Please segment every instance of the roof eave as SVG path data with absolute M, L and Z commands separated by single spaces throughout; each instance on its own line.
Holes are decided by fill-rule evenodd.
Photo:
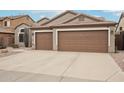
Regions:
M 50 29 L 54 28 L 67 27 L 78 27 L 91 26 L 114 26 L 118 23 L 104 23 L 100 24 L 87 24 L 73 25 L 58 25 L 54 26 L 40 27 L 33 27 L 29 29 L 31 29 L 35 30 L 40 29 Z
M 50 19 L 46 17 L 45 17 L 41 19 L 36 22 L 37 23 L 38 23 L 43 20 L 45 19 L 49 21 Z
M 0 33 L 9 34 L 16 34 L 13 32 L 0 32 Z

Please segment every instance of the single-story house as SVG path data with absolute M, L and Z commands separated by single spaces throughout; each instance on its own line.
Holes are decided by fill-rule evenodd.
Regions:
M 76 13 L 72 11 L 66 11 L 57 16 L 47 22 L 46 22 L 39 27 L 35 27 L 31 28 L 31 29 L 33 33 L 32 39 L 33 48 L 39 50 L 47 50 L 64 51 L 70 51 L 89 52 L 115 52 L 115 27 L 116 23 L 112 21 L 108 21 L 103 18 L 99 17 L 91 16 L 92 15 L 82 14 Z

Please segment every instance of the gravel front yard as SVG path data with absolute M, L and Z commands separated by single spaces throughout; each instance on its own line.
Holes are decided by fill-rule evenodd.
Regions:
M 114 59 L 117 64 L 119 65 L 123 72 L 124 70 L 124 51 L 120 51 L 117 53 L 112 53 L 111 55 Z

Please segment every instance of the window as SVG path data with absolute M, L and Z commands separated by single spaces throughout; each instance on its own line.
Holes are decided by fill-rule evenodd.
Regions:
M 24 42 L 24 34 L 19 34 L 19 42 Z
M 4 26 L 7 26 L 7 21 L 5 21 L 4 24 Z
M 20 32 L 24 32 L 24 29 L 21 29 Z
M 122 30 L 122 27 L 120 27 L 120 30 Z
M 6 27 L 10 27 L 10 21 L 4 21 L 4 26 Z
M 124 31 L 124 27 L 120 27 L 120 30 L 123 31 Z

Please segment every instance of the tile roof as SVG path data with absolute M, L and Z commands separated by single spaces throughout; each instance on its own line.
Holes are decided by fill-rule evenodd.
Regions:
M 43 29 L 41 28 L 47 28 L 60 27 L 64 27 L 77 26 L 89 26 L 93 25 L 91 26 L 98 25 L 109 25 L 107 26 L 111 25 L 115 25 L 118 23 L 111 21 L 109 21 L 102 17 L 103 18 L 99 17 L 98 17 L 86 14 L 81 13 L 80 15 L 80 13 L 76 13 L 72 11 L 66 11 L 57 16 L 47 22 L 47 23 L 52 21 L 53 20 L 54 20 L 59 17 L 60 17 L 64 14 L 69 12 L 70 14 L 70 12 L 75 14 L 75 16 L 70 19 L 66 21 L 61 24 L 56 24 L 55 26 L 55 24 L 50 26 L 46 26 L 44 25 L 40 26 L 32 27 L 32 29 L 39 28 Z M 90 18 L 94 20 L 97 20 L 97 22 L 92 22 L 94 23 L 88 22 L 89 23 L 85 22 L 71 23 L 68 23 L 68 22 L 73 20 L 78 17 L 80 16 L 85 16 Z
M 37 23 L 44 20 L 48 20 L 49 22 L 50 19 L 46 17 L 43 18 L 37 21 Z
M 0 17 L 0 20 L 4 20 L 5 18 L 16 19 L 22 17 L 29 16 L 27 15 L 19 15 L 15 16 L 8 16 Z
M 96 22 L 92 23 L 86 23 L 72 24 L 62 24 L 50 26 L 45 26 L 33 27 L 30 29 L 49 29 L 53 28 L 66 27 L 77 27 L 90 26 L 97 26 L 95 25 L 100 26 L 104 26 L 102 25 L 106 26 L 104 25 L 110 26 L 114 26 L 118 23 L 112 22 Z
M 14 29 L 12 28 L 8 28 L 0 27 L 0 33 L 14 33 Z

